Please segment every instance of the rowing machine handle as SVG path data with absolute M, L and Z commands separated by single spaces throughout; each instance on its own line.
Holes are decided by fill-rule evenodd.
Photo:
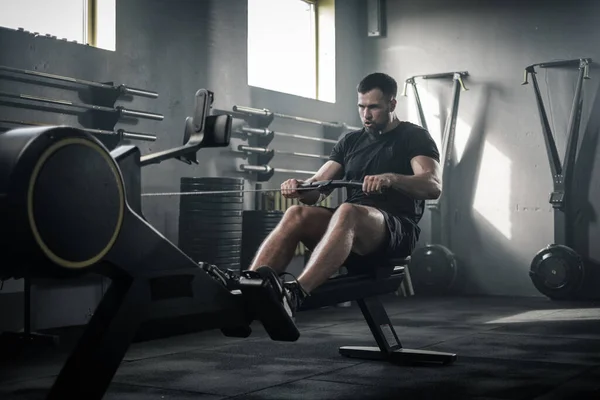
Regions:
M 316 190 L 332 189 L 345 187 L 352 188 L 362 188 L 363 184 L 364 183 L 357 181 L 333 180 L 328 180 L 324 181 L 318 181 L 307 183 L 300 184 L 298 188 L 313 188 Z

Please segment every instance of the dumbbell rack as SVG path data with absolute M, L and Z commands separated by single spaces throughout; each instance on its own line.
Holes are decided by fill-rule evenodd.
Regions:
M 152 112 L 133 110 L 116 104 L 117 100 L 124 99 L 131 101 L 133 97 L 158 98 L 158 93 L 149 90 L 133 88 L 123 84 L 115 85 L 111 82 L 98 82 L 86 80 L 34 70 L 30 70 L 0 65 L 0 79 L 18 83 L 33 84 L 34 94 L 0 90 L 0 102 L 16 109 L 24 109 L 56 115 L 66 114 L 78 116 L 77 121 L 78 128 L 93 135 L 109 149 L 116 147 L 122 140 L 156 141 L 156 134 L 134 132 L 115 128 L 118 122 L 124 119 L 148 119 L 162 122 L 164 115 Z M 57 336 L 33 332 L 31 325 L 32 293 L 35 285 L 30 276 L 24 275 L 23 304 L 24 309 L 23 332 L 1 332 L 0 337 L 0 347 L 16 353 L 24 348 L 54 346 L 59 342 Z M 5 118 L 0 114 L 0 132 L 21 127 L 44 126 L 53 124 L 37 122 L 29 118 Z M 36 94 L 45 91 L 49 88 L 78 92 L 81 102 L 75 102 L 60 98 L 53 98 Z

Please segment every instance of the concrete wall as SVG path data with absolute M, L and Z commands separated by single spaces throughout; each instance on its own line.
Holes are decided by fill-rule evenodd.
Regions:
M 337 103 L 330 104 L 250 87 L 247 83 L 246 52 L 246 0 L 171 1 L 163 0 L 124 0 L 117 2 L 117 50 L 112 52 L 0 28 L 0 65 L 43 71 L 95 81 L 108 81 L 158 91 L 159 99 L 135 98 L 132 103 L 120 102 L 122 106 L 165 114 L 162 122 L 142 120 L 134 124 L 117 124 L 118 128 L 158 134 L 158 139 L 155 143 L 135 142 L 144 153 L 181 145 L 185 117 L 193 113 L 194 92 L 201 87 L 215 92 L 215 108 L 230 109 L 235 104 L 271 109 L 278 112 L 332 121 L 342 121 L 357 125 L 355 86 L 363 74 L 363 39 L 366 34 L 362 3 L 358 0 L 338 1 L 336 13 L 337 41 Z M 46 283 L 38 287 L 34 298 L 33 325 L 35 329 L 85 323 L 104 290 L 98 279 L 84 282 Z M 190 166 L 174 161 L 147 167 L 143 173 L 143 192 L 171 192 L 179 190 L 179 181 L 181 176 L 245 176 L 235 172 L 237 165 L 246 161 L 235 156 L 227 149 L 210 149 L 199 152 L 199 166 Z M 177 242 L 178 197 L 153 197 L 144 199 L 143 210 L 148 220 L 170 240 Z M 1 330 L 22 328 L 20 303 L 22 282 L 7 281 L 0 293 Z M 77 115 L 18 109 L 0 102 L 0 117 L 79 126 Z M 0 79 L 0 90 L 38 95 L 82 102 L 76 91 Z M 319 144 L 283 140 L 279 138 L 272 142 L 274 148 L 320 153 L 326 150 Z M 318 161 L 289 158 L 273 160 L 273 167 L 315 170 L 322 164 Z M 278 121 L 271 126 L 276 129 L 323 136 L 320 127 Z M 276 187 L 289 176 L 277 173 L 266 186 Z M 240 139 L 232 139 L 232 145 L 239 145 Z M 253 206 L 249 195 L 247 209 Z M 248 188 L 255 182 L 248 180 Z
M 451 213 L 449 220 L 452 231 L 450 246 L 471 278 L 467 292 L 499 295 L 541 295 L 533 287 L 527 274 L 533 254 L 553 240 L 553 215 L 548 199 L 552 183 L 532 86 L 521 86 L 524 68 L 532 63 L 583 57 L 600 58 L 600 51 L 597 46 L 600 30 L 594 19 L 600 11 L 600 4 L 592 1 L 567 2 L 517 1 L 432 0 L 418 1 L 387 1 L 387 38 L 370 38 L 367 42 L 367 69 L 387 72 L 401 81 L 412 75 L 468 69 L 470 76 L 466 81 L 469 91 L 461 93 L 456 145 L 459 161 L 452 177 L 452 185 L 444 189 L 450 193 Z M 600 249 L 594 245 L 600 238 L 600 227 L 597 222 L 600 170 L 596 161 L 599 153 L 598 140 L 600 101 L 597 97 L 599 71 L 595 65 L 590 70 L 591 80 L 585 82 L 585 95 L 582 125 L 581 152 L 577 160 L 576 248 L 594 268 L 600 260 Z M 577 71 L 572 69 L 538 70 L 538 77 L 562 160 L 566 144 L 566 133 Z M 432 133 L 438 137 L 450 103 L 450 82 L 421 81 L 419 86 Z M 411 96 L 400 101 L 399 116 L 416 122 L 415 107 Z M 428 218 L 423 218 L 423 245 L 429 237 Z

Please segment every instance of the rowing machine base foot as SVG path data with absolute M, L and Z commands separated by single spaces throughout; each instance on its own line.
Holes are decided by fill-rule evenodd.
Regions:
M 239 327 L 221 328 L 221 332 L 222 332 L 224 336 L 229 337 L 245 338 L 249 337 L 252 333 L 252 330 L 250 326 L 241 326 Z
M 345 346 L 339 348 L 339 352 L 342 356 L 359 359 L 379 361 L 388 361 L 392 363 L 404 364 L 427 363 L 437 363 L 445 365 L 453 363 L 457 359 L 457 355 L 453 353 L 449 353 L 423 350 L 403 349 L 398 349 L 388 353 L 384 353 L 377 347 Z

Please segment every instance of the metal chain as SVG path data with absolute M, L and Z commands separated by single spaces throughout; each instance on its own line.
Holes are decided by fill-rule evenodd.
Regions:
M 256 189 L 252 190 L 239 190 L 209 191 L 201 192 L 203 191 L 191 192 L 170 192 L 148 193 L 143 193 L 142 197 L 172 196 L 198 195 L 204 195 L 225 194 L 246 193 L 269 192 L 279 192 L 281 189 Z M 319 188 L 297 188 L 294 190 L 301 191 L 309 191 L 316 190 Z

